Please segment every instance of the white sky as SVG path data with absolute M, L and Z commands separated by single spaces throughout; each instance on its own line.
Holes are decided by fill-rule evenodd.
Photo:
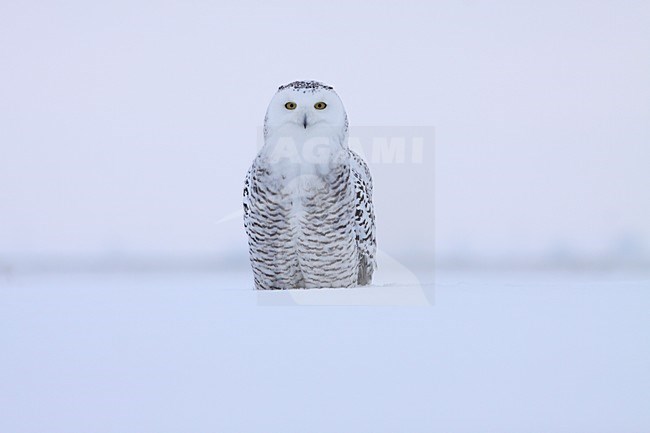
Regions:
M 243 176 L 254 155 L 256 135 L 268 103 L 278 85 L 298 79 L 318 79 L 334 86 L 344 101 L 352 125 L 402 126 L 419 125 L 435 127 L 435 160 L 429 148 L 425 149 L 425 165 L 435 172 L 435 184 L 413 185 L 408 168 L 374 167 L 377 190 L 380 246 L 390 251 L 430 251 L 433 239 L 440 255 L 507 256 L 562 254 L 566 251 L 584 255 L 650 254 L 650 173 L 650 7 L 648 2 L 551 2 L 441 2 L 410 5 L 405 3 L 327 2 L 317 7 L 307 2 L 264 2 L 223 6 L 218 2 L 24 2 L 0 2 L 0 256 L 42 253 L 90 254 L 121 253 L 127 254 L 246 253 L 246 244 L 239 220 L 217 225 L 215 221 L 239 208 Z M 417 201 L 413 192 L 419 187 L 425 197 Z

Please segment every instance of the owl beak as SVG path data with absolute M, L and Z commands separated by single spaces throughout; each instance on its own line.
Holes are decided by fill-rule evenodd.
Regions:
M 307 116 L 306 112 L 303 116 L 303 125 L 304 129 L 306 129 L 308 124 L 307 121 Z

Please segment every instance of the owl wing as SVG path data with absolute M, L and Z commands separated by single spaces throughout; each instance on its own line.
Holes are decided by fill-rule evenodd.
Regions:
M 372 179 L 368 166 L 359 155 L 350 150 L 350 164 L 355 195 L 355 222 L 356 241 L 359 254 L 359 271 L 358 284 L 363 285 L 370 284 L 376 265 L 376 249 L 375 218 L 372 197 Z
M 247 172 L 245 179 L 243 191 L 243 209 L 244 213 L 243 218 L 244 226 L 247 236 L 250 236 L 250 198 L 252 178 L 253 164 Z

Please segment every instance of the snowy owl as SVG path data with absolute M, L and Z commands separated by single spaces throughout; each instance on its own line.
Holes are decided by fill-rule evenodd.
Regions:
M 372 180 L 366 163 L 347 146 L 348 122 L 342 102 L 332 87 L 313 81 L 297 81 L 280 87 L 268 106 L 264 123 L 264 144 L 252 164 L 246 176 L 243 195 L 244 225 L 247 235 L 256 289 L 277 289 L 343 287 L 370 284 L 376 265 L 375 259 L 376 247 L 374 213 L 372 201 Z

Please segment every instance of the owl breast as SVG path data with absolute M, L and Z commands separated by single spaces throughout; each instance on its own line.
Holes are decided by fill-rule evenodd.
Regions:
M 347 287 L 357 284 L 358 268 L 358 256 L 354 224 L 355 208 L 349 159 L 344 151 L 331 151 L 326 159 L 310 161 L 273 160 L 269 154 L 261 153 L 253 166 L 249 201 L 249 243 L 257 288 L 275 289 L 282 288 Z

